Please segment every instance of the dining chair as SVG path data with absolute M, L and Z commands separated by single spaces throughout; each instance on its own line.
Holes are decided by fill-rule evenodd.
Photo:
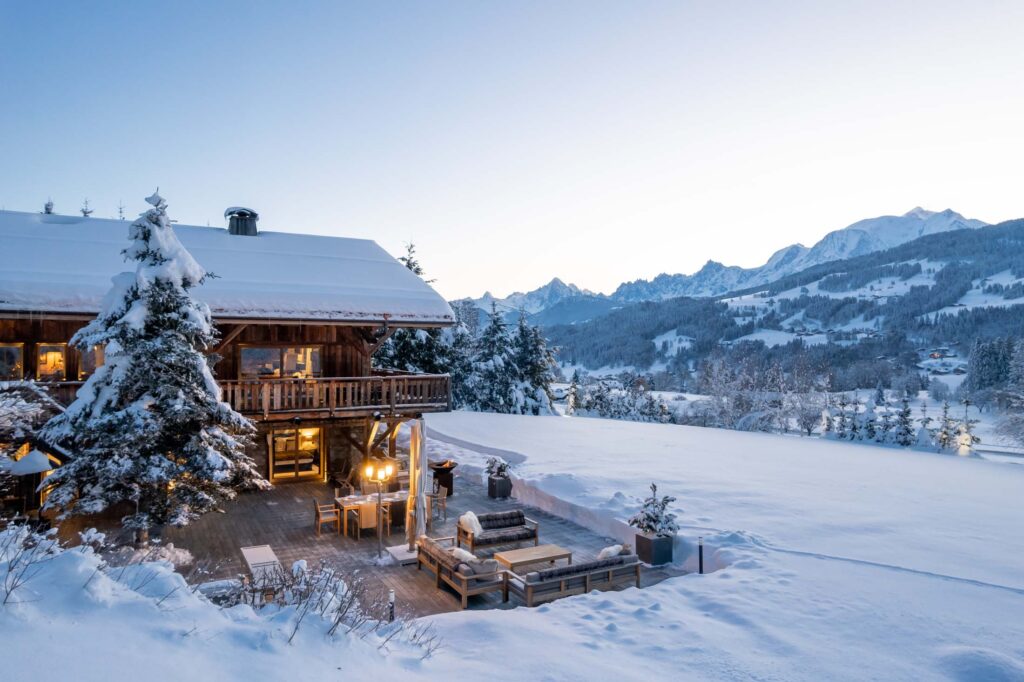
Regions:
M 324 505 L 314 498 L 315 517 L 316 525 L 316 531 L 318 538 L 321 534 L 321 528 L 324 523 L 334 523 L 337 533 L 341 534 L 341 520 L 340 511 L 332 504 Z
M 355 528 L 355 534 L 357 540 L 361 538 L 362 531 L 372 529 L 376 529 L 377 523 L 376 502 L 366 502 L 348 510 L 349 517 L 349 525 Z M 382 521 L 387 530 L 389 536 L 391 532 L 391 521 L 389 504 L 382 504 Z

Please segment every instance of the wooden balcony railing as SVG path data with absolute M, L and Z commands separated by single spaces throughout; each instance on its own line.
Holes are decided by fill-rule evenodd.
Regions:
M 267 418 L 273 415 L 310 412 L 320 412 L 326 415 L 335 415 L 349 413 L 447 411 L 450 407 L 450 379 L 448 375 L 395 375 L 363 377 L 340 378 L 249 380 L 226 380 L 218 382 L 223 392 L 222 399 L 243 414 L 259 414 Z
M 236 411 L 250 416 L 260 415 L 266 418 L 303 413 L 321 413 L 325 416 L 352 414 L 370 414 L 376 411 L 394 413 L 446 411 L 450 409 L 450 377 L 446 375 L 428 375 L 389 373 L 369 377 L 253 380 L 218 380 L 222 393 L 222 400 L 230 404 Z M 65 406 L 71 403 L 83 382 L 55 382 L 48 384 L 50 395 Z

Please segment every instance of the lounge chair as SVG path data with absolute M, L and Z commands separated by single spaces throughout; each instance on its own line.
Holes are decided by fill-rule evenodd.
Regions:
M 602 588 L 609 589 L 620 584 L 635 583 L 636 587 L 640 587 L 640 577 L 641 563 L 635 554 L 630 554 L 531 572 L 522 576 L 512 573 L 508 578 L 508 590 L 521 599 L 529 607 L 543 601 L 548 601 L 571 595 L 587 593 L 594 589 Z
M 483 529 L 483 533 L 478 535 L 466 528 L 460 519 L 457 528 L 457 545 L 461 547 L 464 543 L 468 547 L 470 552 L 474 552 L 476 547 L 509 544 L 532 540 L 535 545 L 539 544 L 539 523 L 527 517 L 522 510 L 511 510 L 507 511 L 481 514 L 477 517 Z
M 435 574 L 437 589 L 444 583 L 448 585 L 461 597 L 462 609 L 468 608 L 468 596 L 500 591 L 503 603 L 508 601 L 508 573 L 504 570 L 487 570 L 483 572 L 475 572 L 472 566 L 453 555 L 450 550 L 455 538 L 451 537 L 433 539 L 422 535 L 417 542 L 417 571 L 425 566 Z

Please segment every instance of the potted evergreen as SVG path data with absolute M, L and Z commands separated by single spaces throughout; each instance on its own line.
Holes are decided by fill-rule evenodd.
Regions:
M 651 496 L 646 498 L 640 511 L 629 520 L 629 525 L 637 529 L 636 541 L 637 555 L 643 561 L 653 566 L 672 562 L 674 536 L 679 529 L 675 514 L 668 511 L 668 505 L 677 499 L 670 496 L 658 497 L 656 485 L 651 483 Z
M 512 490 L 512 482 L 509 475 L 510 465 L 505 461 L 495 457 L 491 457 L 487 461 L 485 470 L 488 476 L 488 495 L 492 498 L 506 498 L 511 496 Z

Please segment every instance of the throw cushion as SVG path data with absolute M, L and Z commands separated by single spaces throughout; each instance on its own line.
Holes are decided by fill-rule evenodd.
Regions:
M 601 560 L 622 554 L 623 546 L 618 544 L 603 548 L 598 554 L 596 559 Z
M 493 559 L 487 559 L 485 560 L 477 560 L 468 562 L 468 565 L 472 571 L 476 575 L 493 573 L 499 571 L 499 565 L 497 561 Z
M 459 518 L 459 522 L 463 529 L 475 535 L 479 535 L 483 533 L 483 529 L 477 516 L 471 511 L 467 511 Z
M 516 527 L 485 531 L 482 535 L 475 538 L 475 541 L 485 545 L 516 542 L 535 538 L 536 534 L 534 530 L 525 526 Z
M 452 555 L 460 561 L 466 563 L 471 563 L 479 561 L 476 556 L 470 552 L 460 547 L 454 547 L 449 550 Z

